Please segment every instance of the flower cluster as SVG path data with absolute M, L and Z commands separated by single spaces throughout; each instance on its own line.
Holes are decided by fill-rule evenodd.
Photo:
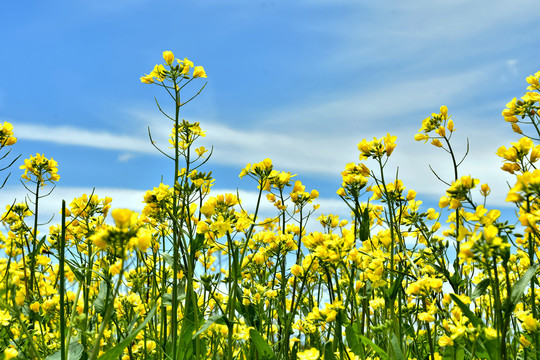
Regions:
M 47 182 L 53 183 L 54 182 L 59 181 L 60 177 L 58 174 L 58 166 L 56 161 L 52 158 L 48 159 L 45 156 L 38 153 L 36 156 L 30 156 L 30 158 L 24 160 L 24 164 L 19 167 L 24 170 L 24 174 L 22 176 L 23 179 L 27 181 L 33 181 L 41 186 L 45 186 Z
M 17 142 L 17 138 L 14 136 L 13 131 L 13 126 L 11 123 L 5 122 L 2 124 L 0 124 L 0 148 L 7 146 L 13 145 Z
M 168 79 L 172 79 L 183 78 L 188 79 L 193 78 L 206 78 L 207 76 L 203 67 L 201 66 L 194 66 L 194 63 L 186 58 L 182 60 L 178 59 L 175 59 L 174 54 L 170 51 L 163 51 L 163 57 L 167 66 L 170 70 L 166 70 L 163 64 L 155 65 L 154 69 L 147 75 L 141 76 L 140 81 L 146 84 L 151 84 L 157 81 L 161 83 Z

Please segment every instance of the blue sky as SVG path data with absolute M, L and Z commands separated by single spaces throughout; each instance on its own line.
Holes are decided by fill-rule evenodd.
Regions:
M 242 190 L 249 205 L 256 186 L 247 179 L 241 180 L 237 176 L 245 164 L 272 158 L 277 169 L 295 172 L 309 189 L 316 188 L 321 194 L 322 213 L 347 213 L 335 192 L 341 184 L 340 173 L 346 163 L 358 160 L 357 142 L 390 133 L 399 137 L 388 170 L 391 175 L 399 165 L 399 175 L 407 187 L 415 189 L 426 203 L 434 205 L 446 187 L 437 183 L 427 165 L 431 164 L 446 180 L 451 178 L 450 158 L 443 150 L 412 140 L 424 118 L 446 104 L 457 128 L 453 147 L 462 154 L 470 137 L 470 153 L 460 169 L 461 175 L 471 174 L 494 188 L 488 204 L 494 207 L 505 206 L 506 181 L 513 181 L 501 171 L 496 149 L 518 139 L 500 115 L 506 103 L 526 90 L 525 77 L 539 70 L 540 38 L 535 1 L 506 2 L 482 1 L 273 1 L 201 0 L 197 1 L 97 0 L 89 1 L 8 2 L 3 5 L 0 97 L 0 121 L 10 121 L 19 140 L 13 151 L 25 158 L 39 152 L 58 161 L 61 179 L 52 196 L 43 201 L 44 209 L 57 209 L 62 198 L 69 200 L 96 187 L 98 195 L 113 197 L 113 206 L 140 210 L 143 191 L 158 185 L 162 176 L 169 180 L 172 170 L 171 164 L 152 148 L 147 137 L 147 126 L 166 148 L 169 123 L 154 106 L 154 96 L 168 104 L 160 88 L 141 84 L 139 78 L 161 62 L 163 50 L 172 50 L 177 58 L 187 57 L 207 70 L 208 84 L 200 96 L 181 110 L 184 119 L 198 121 L 207 132 L 204 145 L 214 145 L 214 155 L 206 166 L 216 177 L 215 192 Z M 1 204 L 23 199 L 25 191 L 18 181 L 21 172 L 16 166 L 6 188 L 0 192 Z

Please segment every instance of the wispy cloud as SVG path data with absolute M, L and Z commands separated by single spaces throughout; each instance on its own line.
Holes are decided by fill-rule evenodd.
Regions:
M 104 131 L 95 131 L 69 126 L 50 126 L 16 122 L 17 137 L 21 139 L 47 142 L 66 145 L 90 147 L 96 148 L 135 152 L 136 153 L 146 153 L 151 154 L 155 153 L 154 149 L 150 146 L 148 139 L 136 137 L 128 135 L 116 134 Z

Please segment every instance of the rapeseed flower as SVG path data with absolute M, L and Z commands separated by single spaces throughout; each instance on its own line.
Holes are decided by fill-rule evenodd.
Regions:
M 320 353 L 318 349 L 314 348 L 310 348 L 310 349 L 302 351 L 297 353 L 297 359 L 300 360 L 315 360 L 319 359 Z
M 36 156 L 30 156 L 30 158 L 24 160 L 24 164 L 19 167 L 24 170 L 24 174 L 22 175 L 22 179 L 29 181 L 34 181 L 41 186 L 43 186 L 48 182 L 52 183 L 57 181 L 61 178 L 58 174 L 58 166 L 56 161 L 52 158 L 48 159 L 45 156 L 38 153 Z
M 10 146 L 16 143 L 17 139 L 14 135 L 13 130 L 13 126 L 11 123 L 5 122 L 2 124 L 0 124 L 0 148 L 4 147 L 5 146 Z

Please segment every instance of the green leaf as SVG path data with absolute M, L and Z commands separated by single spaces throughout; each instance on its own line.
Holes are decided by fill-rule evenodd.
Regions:
M 487 279 L 483 279 L 480 283 L 478 283 L 470 298 L 471 300 L 472 301 L 481 296 L 485 294 L 490 284 L 490 280 L 489 278 L 485 278 Z
M 252 341 L 254 345 L 261 360 L 276 360 L 275 355 L 266 340 L 262 337 L 258 331 L 254 329 L 250 329 L 249 334 Z
M 134 340 L 137 335 L 146 325 L 151 319 L 154 315 L 157 308 L 155 305 L 149 312 L 147 316 L 144 321 L 118 344 L 99 357 L 98 360 L 116 360 L 122 353 L 125 348 Z
M 396 279 L 394 281 L 391 288 L 386 290 L 385 293 L 385 300 L 387 300 L 387 303 L 392 303 L 396 300 L 397 294 L 402 285 L 402 281 L 404 277 L 404 273 L 400 273 Z
M 41 238 L 41 239 L 38 243 L 34 251 L 31 255 L 33 256 L 37 256 L 41 252 L 41 248 L 43 245 L 46 239 L 46 235 Z
M 81 344 L 76 341 L 70 343 L 69 348 L 67 359 L 68 360 L 79 360 L 83 359 L 84 353 L 84 348 Z M 53 354 L 44 359 L 46 360 L 61 360 L 61 351 L 58 351 Z
M 363 343 L 367 346 L 371 347 L 382 359 L 387 360 L 391 360 L 387 353 L 382 349 L 374 343 L 369 339 L 362 335 L 359 335 L 360 338 Z
M 466 317 L 470 320 L 474 327 L 476 327 L 480 326 L 485 327 L 485 326 L 481 319 L 480 319 L 470 310 L 468 306 L 463 303 L 456 294 L 450 294 L 450 295 L 453 300 L 458 306 L 462 311 Z
M 456 352 L 455 360 L 464 360 L 465 358 L 465 352 L 464 348 L 460 347 Z
M 443 356 L 443 360 L 454 360 L 455 358 L 455 350 L 453 346 L 448 346 L 444 348 Z
M 369 208 L 367 205 L 362 215 L 362 220 L 359 231 L 359 237 L 361 242 L 365 241 L 369 239 L 370 231 L 370 223 Z
M 529 268 L 525 274 L 512 286 L 511 293 L 510 297 L 505 301 L 507 301 L 506 306 L 506 312 L 512 312 L 519 301 L 520 298 L 529 284 L 531 280 L 536 273 L 540 264 L 535 264 Z
M 163 295 L 162 300 L 162 304 L 165 305 L 171 306 L 172 304 L 172 294 L 168 293 L 167 293 Z M 186 298 L 186 294 L 185 293 L 181 293 L 179 292 L 177 296 L 178 304 Z
M 405 360 L 405 358 L 400 347 L 399 341 L 398 340 L 395 334 L 392 334 L 392 336 L 390 340 L 390 344 L 393 350 L 394 356 L 394 358 L 392 359 L 399 360 Z
M 326 342 L 324 350 L 324 359 L 327 360 L 336 360 L 335 354 L 333 350 L 333 344 L 331 340 Z
M 345 331 L 346 335 L 347 344 L 354 354 L 360 356 L 361 358 L 365 357 L 363 353 L 363 349 L 355 330 L 352 324 L 347 327 Z
M 216 323 L 224 325 L 226 324 L 226 318 L 224 314 L 219 315 L 215 314 L 217 315 L 211 315 L 208 319 L 201 327 L 197 332 L 193 334 L 192 338 L 195 339 L 201 334 L 205 332 L 213 323 Z
M 97 296 L 93 304 L 95 309 L 98 314 L 105 315 L 106 305 L 112 306 L 111 302 L 113 301 L 113 297 L 112 290 L 110 284 L 106 281 L 102 281 L 104 282 L 101 282 L 99 291 Z M 109 292 L 109 301 L 107 301 L 107 292 Z
M 188 286 L 186 290 L 186 296 L 184 312 L 184 317 L 182 322 L 179 340 L 177 346 L 177 353 L 180 354 L 180 359 L 191 359 L 194 351 L 193 340 L 193 333 L 197 330 L 195 325 L 197 322 L 197 314 L 198 310 L 193 302 L 197 295 L 195 293 L 193 289 L 192 283 L 188 282 Z
M 163 252 L 162 256 L 166 263 L 172 268 L 174 264 L 174 262 L 173 258 L 170 254 L 164 253 Z
M 499 339 L 492 339 L 488 340 L 485 338 L 485 334 L 482 334 L 480 342 L 482 345 L 487 351 L 489 355 L 488 357 L 492 360 L 501 359 L 501 355 L 499 350 L 500 346 L 498 341 L 497 340 Z

